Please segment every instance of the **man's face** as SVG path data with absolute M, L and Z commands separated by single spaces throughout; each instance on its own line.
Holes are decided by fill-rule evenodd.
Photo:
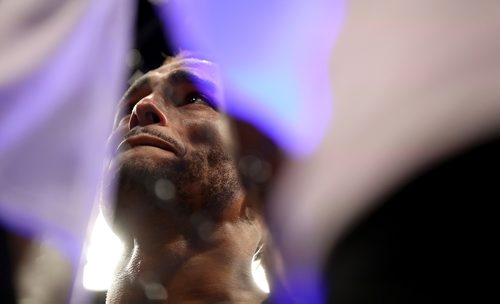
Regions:
M 114 129 L 110 142 L 116 143 L 116 155 L 110 164 L 110 173 L 118 184 L 117 212 L 143 212 L 137 202 L 151 202 L 165 210 L 183 214 L 202 212 L 212 217 L 221 217 L 235 206 L 227 205 L 243 200 L 243 194 L 230 150 L 230 136 L 227 119 L 218 111 L 222 105 L 222 96 L 216 68 L 212 63 L 197 59 L 178 59 L 144 75 L 133 84 L 120 102 L 120 109 L 115 119 Z

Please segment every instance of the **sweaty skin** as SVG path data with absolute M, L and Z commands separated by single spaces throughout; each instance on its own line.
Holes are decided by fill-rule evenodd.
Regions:
M 109 176 L 117 185 L 115 204 L 103 203 L 103 212 L 126 245 L 126 250 L 107 296 L 107 303 L 261 303 L 266 297 L 254 283 L 251 273 L 251 262 L 264 239 L 264 229 L 260 217 L 246 197 L 232 155 L 231 138 L 226 117 L 219 111 L 223 107 L 221 90 L 215 65 L 200 59 L 176 57 L 159 68 L 144 75 L 133 84 L 121 101 L 110 142 L 115 143 L 117 152 L 109 167 Z

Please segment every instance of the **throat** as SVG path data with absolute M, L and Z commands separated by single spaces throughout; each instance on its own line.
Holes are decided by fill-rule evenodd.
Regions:
M 188 240 L 181 238 L 159 247 L 155 246 L 154 251 L 135 242 L 133 247 L 127 253 L 119 267 L 113 285 L 108 292 L 107 303 L 210 303 L 225 302 L 260 303 L 267 297 L 255 284 L 252 276 L 251 265 L 254 251 L 252 244 L 243 244 L 240 240 L 232 238 L 201 247 L 197 244 L 193 244 Z M 226 230 L 223 235 L 228 235 Z

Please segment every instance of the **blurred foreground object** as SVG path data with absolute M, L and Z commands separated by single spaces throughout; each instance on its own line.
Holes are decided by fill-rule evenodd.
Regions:
M 256 126 L 292 155 L 306 155 L 312 151 L 320 144 L 331 117 L 331 89 L 329 83 L 329 57 L 340 28 L 344 10 L 344 1 L 340 0 L 289 1 L 271 0 L 244 1 L 218 0 L 213 1 L 191 0 L 175 0 L 166 2 L 161 11 L 168 31 L 172 39 L 181 49 L 196 50 L 207 56 L 220 65 L 230 103 L 227 110 L 230 114 Z
M 400 253 L 407 258 L 403 264 L 410 267 L 414 259 L 423 258 L 427 268 L 439 267 L 439 254 L 457 254 L 464 265 L 457 262 L 455 271 L 439 272 L 443 281 L 457 282 L 461 268 L 469 271 L 482 255 L 469 256 L 459 248 L 456 234 L 452 244 L 446 248 L 446 227 L 453 226 L 464 234 L 491 233 L 490 226 L 477 226 L 491 211 L 477 212 L 485 206 L 485 197 L 478 194 L 476 203 L 473 192 L 492 191 L 487 186 L 492 180 L 484 176 L 469 181 L 478 183 L 468 189 L 465 182 L 457 183 L 463 195 L 452 195 L 453 187 L 445 186 L 449 177 L 468 178 L 466 169 L 476 166 L 453 160 L 457 174 L 426 173 L 458 154 L 497 137 L 500 129 L 500 3 L 492 1 L 347 1 L 345 23 L 332 51 L 333 42 L 322 44 L 324 35 L 335 38 L 328 23 L 306 23 L 301 17 L 286 19 L 294 4 L 284 4 L 279 1 L 245 5 L 233 4 L 212 10 L 206 7 L 196 16 L 193 5 L 181 16 L 193 24 L 178 32 L 178 40 L 198 43 L 195 47 L 206 48 L 221 63 L 228 79 L 229 91 L 234 90 L 247 104 L 236 103 L 246 114 L 245 118 L 278 143 L 289 155 L 271 195 L 266 198 L 268 217 L 285 259 L 286 278 L 290 288 L 297 297 L 308 303 L 322 302 L 326 285 L 334 303 L 370 303 L 370 297 L 359 296 L 377 289 L 374 282 L 391 278 L 387 283 L 394 296 L 384 299 L 395 302 L 414 297 L 415 302 L 439 301 L 450 289 L 424 289 L 426 276 L 416 276 L 412 287 L 397 287 L 414 274 L 403 266 L 399 277 L 393 271 L 399 260 L 395 259 L 363 282 L 364 262 L 371 266 L 370 253 L 377 254 L 377 237 L 388 237 L 389 250 L 381 255 L 388 261 Z M 423 185 L 428 178 L 437 178 L 444 188 L 419 186 L 415 197 L 422 197 L 428 205 L 419 221 L 407 221 L 417 224 L 432 223 L 432 228 L 422 232 L 428 237 L 435 231 L 444 236 L 437 253 L 419 256 L 420 251 L 402 250 L 404 234 L 395 237 L 390 230 L 400 228 L 380 225 L 380 236 L 366 234 L 363 246 L 347 246 L 339 240 L 348 241 L 360 219 L 369 219 L 371 212 L 395 200 L 402 210 L 392 214 L 397 219 L 405 218 L 405 212 L 414 207 L 411 197 L 389 199 L 405 185 L 421 176 Z M 472 284 L 480 272 L 467 272 L 460 291 L 472 295 L 483 291 Z M 333 98 L 326 94 L 321 80 L 324 75 L 315 67 L 330 66 Z M 332 248 L 338 246 L 339 256 L 333 250 L 332 273 L 329 283 L 320 280 Z M 467 237 L 464 244 L 482 251 L 490 249 L 491 237 L 485 237 L 478 247 Z M 435 239 L 423 237 L 416 249 L 432 251 Z M 322 63 L 300 70 L 281 64 L 289 58 L 288 64 L 297 67 L 313 58 Z M 323 6 L 320 16 L 331 14 L 342 16 L 341 7 Z M 447 197 L 467 200 L 467 205 L 457 205 L 457 210 L 443 202 Z M 339 257 L 353 256 L 352 262 L 342 271 Z M 374 292 L 372 302 L 384 302 L 383 295 L 392 295 L 381 290 L 379 299 Z M 447 207 L 451 213 L 458 211 L 460 220 L 447 218 Z M 313 40 L 299 39 L 303 33 L 312 33 Z M 303 142 L 301 134 L 320 136 Z M 439 205 L 437 217 L 432 217 L 434 204 Z M 284 79 L 305 79 L 309 81 L 280 82 Z M 272 36 L 279 29 L 287 29 L 283 35 Z M 395 219 L 387 216 L 380 221 L 386 224 Z M 304 11 L 316 6 L 304 2 Z M 321 56 L 325 52 L 331 55 L 332 62 Z M 284 101 L 289 108 L 275 108 Z M 490 147 L 483 151 L 496 151 L 494 142 Z M 441 257 L 448 267 L 454 264 Z M 465 208 L 469 203 L 472 211 L 468 214 Z M 301 116 L 288 115 L 301 110 Z M 283 46 L 295 46 L 283 52 Z M 451 295 L 457 300 L 461 293 Z M 296 150 L 301 144 L 306 150 Z M 310 123 L 318 117 L 318 124 Z M 294 121 L 289 125 L 279 122 Z M 344 248 L 353 248 L 352 254 Z M 477 187 L 484 182 L 486 188 Z M 430 193 L 440 191 L 435 197 Z
M 70 275 L 51 279 L 62 286 L 47 286 L 46 273 L 37 278 L 34 274 L 30 283 L 33 288 L 45 287 L 47 295 L 56 290 L 60 295 L 70 291 L 65 289 L 77 273 L 83 244 L 97 188 L 100 182 L 107 135 L 111 128 L 113 111 L 124 85 L 126 74 L 125 56 L 130 44 L 134 2 L 109 0 L 101 1 L 1 1 L 0 6 L 0 111 L 0 219 L 12 231 L 42 243 L 50 239 L 49 245 L 70 265 Z M 40 297 L 35 292 L 23 289 L 20 297 L 27 301 L 53 303 L 57 299 Z M 59 264 L 48 261 L 44 267 L 58 269 Z M 79 302 L 83 301 L 77 296 L 72 301 Z M 72 291 L 78 293 L 79 285 Z

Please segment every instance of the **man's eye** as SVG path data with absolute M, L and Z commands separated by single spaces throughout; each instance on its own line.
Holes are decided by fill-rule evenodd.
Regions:
M 186 104 L 199 104 L 206 105 L 214 109 L 217 109 L 215 103 L 209 98 L 199 93 L 194 93 L 196 94 L 192 94 L 187 97 Z

